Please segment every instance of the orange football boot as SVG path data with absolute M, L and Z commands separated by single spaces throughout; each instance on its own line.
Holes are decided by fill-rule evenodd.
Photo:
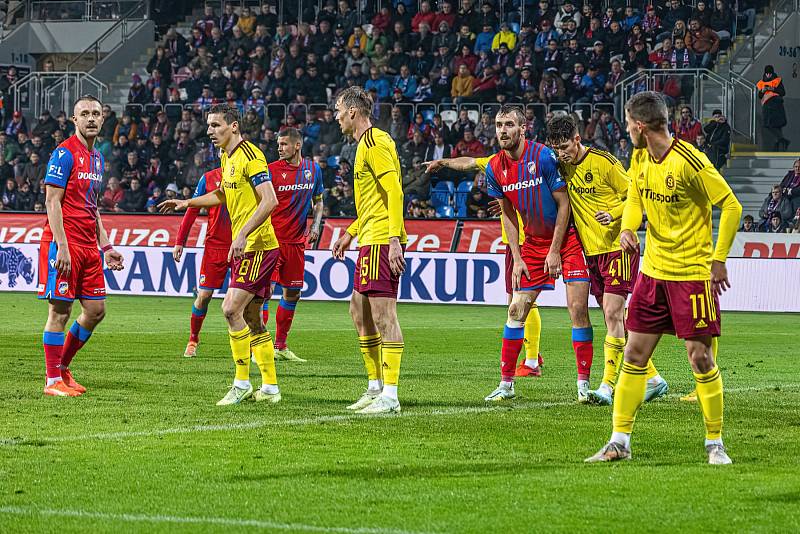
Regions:
M 43 391 L 45 395 L 49 396 L 62 397 L 76 397 L 82 394 L 73 389 L 68 386 L 63 379 L 49 386 L 45 386 Z
M 68 387 L 76 391 L 80 394 L 84 394 L 87 390 L 85 387 L 75 381 L 69 369 L 62 369 L 61 374 L 63 380 Z

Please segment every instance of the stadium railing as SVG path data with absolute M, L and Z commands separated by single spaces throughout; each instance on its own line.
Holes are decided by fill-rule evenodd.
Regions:
M 727 80 L 709 69 L 693 68 L 691 69 L 646 69 L 633 73 L 615 85 L 615 98 L 617 102 L 625 102 L 636 93 L 646 90 L 661 91 L 662 86 L 670 76 L 677 78 L 680 88 L 680 94 L 671 100 L 685 102 L 691 106 L 698 121 L 711 116 L 712 109 L 721 109 L 724 115 L 729 118 L 732 131 L 749 142 L 755 142 L 756 134 L 756 108 L 758 101 L 756 88 L 751 82 L 732 72 Z M 624 119 L 622 106 L 617 106 L 617 120 L 623 123 Z
M 149 18 L 150 10 L 150 1 L 133 0 L 103 1 L 98 0 L 78 1 L 58 1 L 48 0 L 27 2 L 27 19 L 31 21 L 74 21 L 79 20 L 92 21 L 115 20 L 122 18 L 125 13 L 135 12 L 139 18 Z
M 86 94 L 95 95 L 102 100 L 104 93 L 108 93 L 108 86 L 87 73 L 83 72 L 72 72 L 57 71 L 53 72 L 32 72 L 12 84 L 8 91 L 14 96 L 14 110 L 26 112 L 37 118 L 45 108 L 55 114 L 57 110 L 70 110 L 75 100 L 80 96 Z

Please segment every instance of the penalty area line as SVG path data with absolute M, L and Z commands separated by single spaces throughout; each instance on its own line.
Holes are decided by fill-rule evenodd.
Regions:
M 330 527 L 293 523 L 284 523 L 254 519 L 241 519 L 218 517 L 157 515 L 122 513 L 112 513 L 77 510 L 42 509 L 10 506 L 0 507 L 0 514 L 23 516 L 36 516 L 87 519 L 94 519 L 111 522 L 134 523 L 143 523 L 215 525 L 229 527 L 251 527 L 264 529 L 299 532 L 316 532 L 350 534 L 424 534 L 423 532 L 403 530 L 391 528 L 369 527 L 352 528 L 348 527 Z
M 412 410 L 399 415 L 380 415 L 367 417 L 356 414 L 345 414 L 277 420 L 263 420 L 244 423 L 235 423 L 208 425 L 195 425 L 151 430 L 96 433 L 67 436 L 0 438 L 0 446 L 16 446 L 31 442 L 37 444 L 52 444 L 87 441 L 108 441 L 165 436 L 169 435 L 202 433 L 209 432 L 250 430 L 269 427 L 287 427 L 349 422 L 383 419 L 429 417 L 504 412 L 525 409 L 560 407 L 576 405 L 575 400 L 550 402 L 546 401 L 514 402 L 497 405 Z M 768 384 L 736 388 L 726 388 L 724 392 L 729 394 L 740 393 L 765 392 L 778 388 L 783 390 L 800 388 L 800 382 L 786 384 Z M 675 393 L 665 395 L 670 399 L 677 399 L 682 395 Z

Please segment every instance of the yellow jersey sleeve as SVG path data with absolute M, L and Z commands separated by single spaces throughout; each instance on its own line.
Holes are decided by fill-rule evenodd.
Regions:
M 264 156 L 263 152 L 256 147 L 250 147 L 253 155 L 253 159 L 248 160 L 245 166 L 245 173 L 254 187 L 271 180 L 271 178 L 265 156 Z
M 475 158 L 475 163 L 477 167 L 478 167 L 480 171 L 485 173 L 490 160 L 493 156 L 488 156 L 490 157 L 479 158 Z
M 390 237 L 398 237 L 403 244 L 407 241 L 403 218 L 402 172 L 394 141 L 385 131 L 372 127 L 364 133 L 358 143 L 354 165 L 354 184 L 357 219 L 348 229 L 349 234 L 356 231 L 359 245 L 388 244 Z
M 742 207 L 729 185 L 713 165 L 707 165 L 695 177 L 696 185 L 699 190 L 703 191 L 712 204 L 721 208 L 722 212 L 720 218 L 717 240 L 712 259 L 724 263 L 733 244 L 739 225 L 742 211 Z
M 616 193 L 621 202 L 619 205 L 609 210 L 614 220 L 620 219 L 624 209 L 624 203 L 627 197 L 630 180 L 626 171 L 620 162 L 616 161 L 610 168 L 608 176 L 608 182 L 613 191 Z
M 632 178 L 629 181 L 626 201 L 623 205 L 623 209 L 621 227 L 621 231 L 628 230 L 636 234 L 642 223 L 643 215 L 642 197 L 636 180 Z M 629 170 L 629 176 L 634 177 L 640 174 L 637 158 L 642 156 L 642 149 L 632 155 L 631 162 L 631 166 Z

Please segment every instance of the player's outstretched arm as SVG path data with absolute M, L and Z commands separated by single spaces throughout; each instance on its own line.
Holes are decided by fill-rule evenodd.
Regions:
M 53 234 L 53 239 L 57 246 L 57 253 L 55 267 L 58 272 L 65 276 L 70 274 L 71 270 L 71 258 L 69 253 L 67 240 L 63 222 L 62 202 L 64 197 L 65 192 L 64 188 L 48 185 L 46 188 L 46 198 L 45 202 L 46 206 L 49 225 Z
M 216 206 L 225 202 L 225 196 L 221 188 L 204 195 L 185 200 L 176 199 L 166 200 L 158 205 L 158 208 L 161 213 L 170 213 L 177 210 L 182 210 L 190 208 L 207 208 Z
M 260 199 L 257 208 L 253 214 L 244 225 L 237 236 L 235 236 L 230 248 L 228 261 L 241 257 L 244 253 L 248 236 L 265 222 L 277 206 L 278 202 L 272 182 L 264 180 L 256 184 L 255 191 Z
M 424 162 L 422 163 L 426 168 L 426 172 L 430 174 L 434 173 L 443 168 L 447 168 L 458 171 L 464 172 L 474 170 L 480 170 L 480 167 L 476 163 L 475 157 L 459 157 L 457 158 L 443 159 Z
M 98 213 L 96 221 L 96 233 L 98 241 L 98 244 L 103 252 L 105 262 L 108 268 L 115 271 L 124 270 L 124 259 L 122 255 L 112 247 L 106 231 L 103 225 L 100 214 Z

